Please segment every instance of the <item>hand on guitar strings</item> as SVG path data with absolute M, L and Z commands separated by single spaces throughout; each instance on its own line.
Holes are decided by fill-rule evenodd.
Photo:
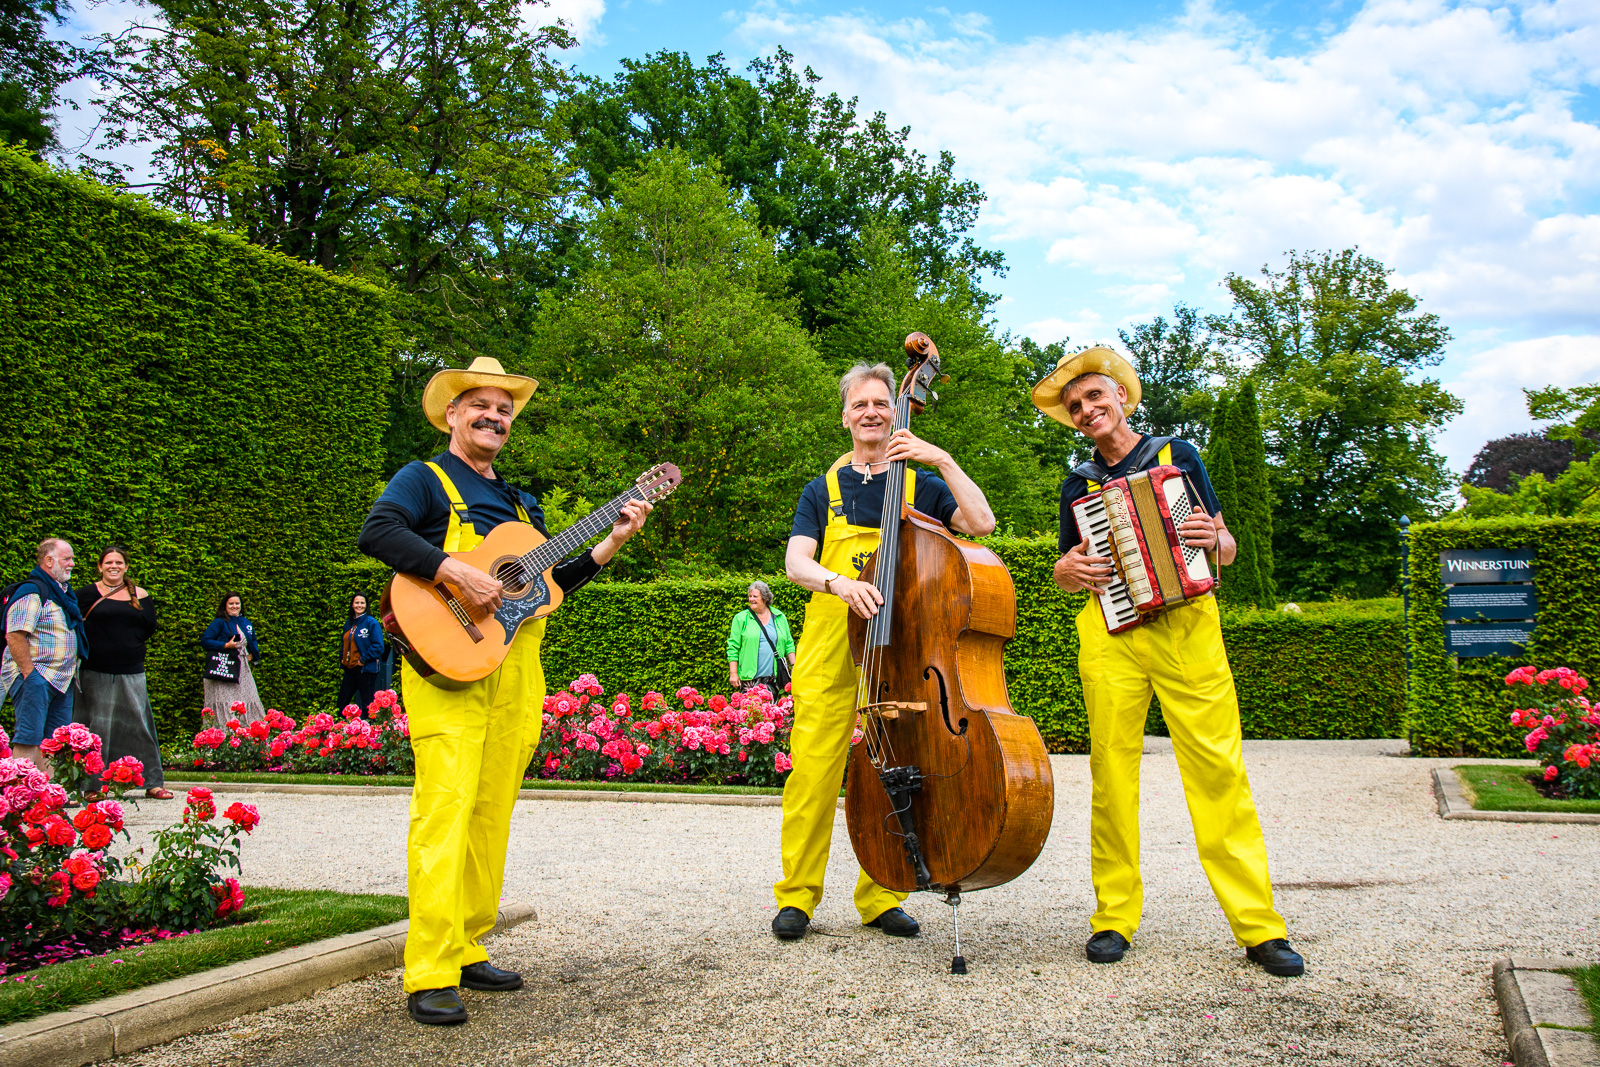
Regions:
M 592 558 L 602 566 L 610 561 L 618 549 L 642 529 L 654 507 L 646 500 L 634 500 L 624 505 L 610 532 L 592 551 Z
M 1053 578 L 1058 586 L 1068 592 L 1088 590 L 1102 591 L 1111 581 L 1115 574 L 1111 559 L 1089 554 L 1090 542 L 1086 539 L 1059 558 L 1053 570 Z
M 444 581 L 457 588 L 459 599 L 464 603 L 475 618 L 482 618 L 493 614 L 502 604 L 502 583 L 490 574 L 453 557 L 447 557 L 438 569 L 436 580 Z

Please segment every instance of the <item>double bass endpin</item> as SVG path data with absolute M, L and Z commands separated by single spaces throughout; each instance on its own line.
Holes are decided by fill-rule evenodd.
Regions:
M 956 975 L 964 975 L 968 973 L 966 961 L 961 952 L 959 925 L 959 908 L 961 901 L 959 889 L 952 889 L 947 891 L 945 903 L 952 907 L 952 912 L 954 936 L 954 953 L 949 973 Z

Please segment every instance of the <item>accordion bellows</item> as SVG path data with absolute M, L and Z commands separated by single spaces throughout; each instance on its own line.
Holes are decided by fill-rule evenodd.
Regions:
M 1162 465 L 1105 484 L 1100 490 L 1075 501 L 1071 506 L 1081 534 L 1090 541 L 1089 554 L 1112 558 L 1117 576 L 1098 595 L 1109 633 L 1117 633 L 1137 625 L 1164 609 L 1211 592 L 1215 585 L 1204 551 L 1184 545 L 1177 530 L 1194 510 L 1182 473 L 1176 466 Z

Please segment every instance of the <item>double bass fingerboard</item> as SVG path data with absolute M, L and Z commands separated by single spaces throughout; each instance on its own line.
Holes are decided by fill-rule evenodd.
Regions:
M 867 647 L 876 648 L 890 646 L 892 639 L 893 608 L 898 566 L 900 513 L 905 491 L 906 475 L 906 461 L 892 461 L 885 475 L 885 492 L 880 524 L 880 537 L 873 582 L 883 598 L 883 608 L 868 622 Z M 901 394 L 896 398 L 894 419 L 890 433 L 909 426 L 911 398 Z

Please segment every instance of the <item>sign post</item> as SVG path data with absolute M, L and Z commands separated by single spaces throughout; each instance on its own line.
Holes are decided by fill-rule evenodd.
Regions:
M 1537 592 L 1533 583 L 1536 554 L 1531 546 L 1517 549 L 1453 549 L 1440 551 L 1440 573 L 1444 589 L 1445 651 L 1461 657 L 1522 656 L 1534 633 L 1538 609 Z

